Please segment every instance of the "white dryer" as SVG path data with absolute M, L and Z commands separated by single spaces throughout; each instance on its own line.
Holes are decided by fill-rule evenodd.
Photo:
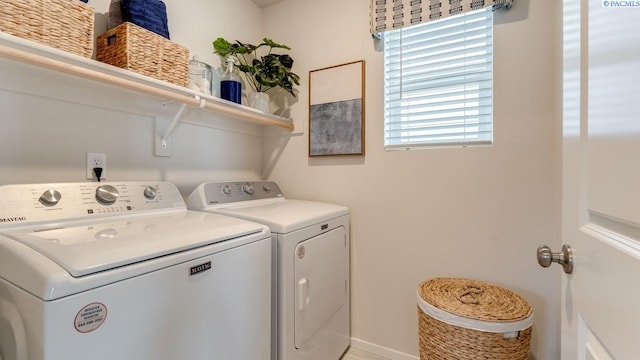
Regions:
M 267 227 L 240 219 L 187 210 L 183 198 L 171 183 L 79 183 L 0 186 L 0 360 L 174 360 L 178 359 L 201 360 L 266 360 L 270 358 L 270 299 L 271 237 Z
M 218 213 L 261 223 L 270 227 L 273 240 L 274 267 L 273 272 L 274 319 L 273 360 L 338 360 L 350 345 L 350 291 L 349 268 L 350 248 L 348 207 L 318 202 L 286 199 L 276 183 L 267 181 L 243 182 L 206 183 L 198 186 L 187 199 L 188 209 Z

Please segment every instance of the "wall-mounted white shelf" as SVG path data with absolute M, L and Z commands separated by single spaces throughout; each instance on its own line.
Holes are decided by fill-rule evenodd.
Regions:
M 141 96 L 152 97 L 158 99 L 159 103 L 174 102 L 197 108 L 224 116 L 257 124 L 278 127 L 292 131 L 294 126 L 291 120 L 270 114 L 266 114 L 248 107 L 196 92 L 192 90 L 99 62 L 16 37 L 0 32 L 0 59 L 5 59 L 17 67 L 30 66 L 60 74 L 64 74 L 76 81 L 79 89 L 90 84 L 92 88 L 96 85 L 127 90 Z M 212 118 L 210 126 L 215 127 L 215 118 Z M 179 122 L 179 116 L 175 116 L 174 121 Z

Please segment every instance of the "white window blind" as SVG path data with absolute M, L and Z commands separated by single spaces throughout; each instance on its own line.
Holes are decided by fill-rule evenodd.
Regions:
M 492 53 L 493 13 L 491 7 L 440 20 L 384 32 L 385 60 L 385 149 L 389 150 L 448 145 L 492 144 L 493 139 L 493 76 Z

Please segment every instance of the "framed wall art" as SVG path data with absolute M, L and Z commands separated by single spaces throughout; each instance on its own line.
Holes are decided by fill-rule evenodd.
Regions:
M 310 71 L 309 76 L 309 156 L 357 155 L 364 156 L 365 148 L 365 60 L 361 60 Z

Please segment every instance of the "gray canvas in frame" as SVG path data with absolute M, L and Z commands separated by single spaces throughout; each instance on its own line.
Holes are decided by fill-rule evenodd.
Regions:
M 362 154 L 362 99 L 348 100 L 312 105 L 310 109 L 310 134 L 312 134 L 310 141 L 310 156 L 327 155 L 353 155 Z

